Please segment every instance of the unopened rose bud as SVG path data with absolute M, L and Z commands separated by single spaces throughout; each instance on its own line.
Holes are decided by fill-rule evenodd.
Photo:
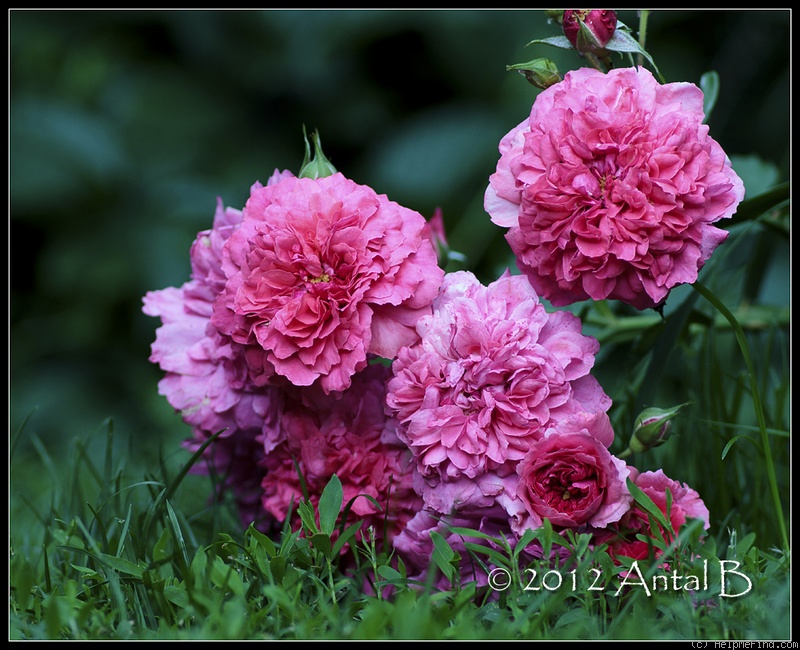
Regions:
M 603 50 L 614 34 L 617 24 L 617 13 L 612 10 L 565 10 L 563 14 L 562 27 L 565 35 L 572 45 L 581 53 L 597 53 Z
M 338 172 L 336 169 L 323 153 L 321 147 L 319 135 L 316 131 L 312 136 L 314 143 L 314 155 L 312 159 L 309 144 L 307 137 L 305 142 L 306 146 L 306 150 L 305 155 L 298 177 L 315 179 L 330 176 Z
M 619 457 L 624 457 L 632 453 L 636 453 L 660 446 L 666 442 L 671 432 L 671 420 L 686 403 L 668 409 L 654 408 L 648 408 L 642 411 L 637 417 L 634 424 L 634 429 L 627 450 Z
M 507 70 L 516 70 L 525 76 L 529 83 L 541 89 L 545 89 L 561 81 L 562 78 L 554 62 L 545 58 L 540 58 L 524 63 L 507 66 Z

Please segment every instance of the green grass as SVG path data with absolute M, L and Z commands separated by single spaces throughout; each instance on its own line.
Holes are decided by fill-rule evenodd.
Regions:
M 701 540 L 698 525 L 685 526 L 674 545 L 660 544 L 675 576 L 645 562 L 638 563 L 636 573 L 623 577 L 602 548 L 590 548 L 588 535 L 575 535 L 569 547 L 572 554 L 561 566 L 520 564 L 518 553 L 501 540 L 490 555 L 477 546 L 469 559 L 480 573 L 500 566 L 511 585 L 503 590 L 458 581 L 452 568 L 459 557 L 439 538 L 431 566 L 453 579 L 451 589 L 442 591 L 407 580 L 403 567 L 373 543 L 356 540 L 354 528 L 340 531 L 338 521 L 341 487 L 334 478 L 321 499 L 318 514 L 301 502 L 302 530 L 287 530 L 270 537 L 252 528 L 237 533 L 228 503 L 193 503 L 209 479 L 187 473 L 192 459 L 181 465 L 165 461 L 158 471 L 135 479 L 113 455 L 113 426 L 108 422 L 106 441 L 96 440 L 97 450 L 78 439 L 69 471 L 58 471 L 46 449 L 37 443 L 43 470 L 49 469 L 53 483 L 45 509 L 29 502 L 12 513 L 10 576 L 10 639 L 19 639 L 467 639 L 789 639 L 789 554 L 775 549 L 764 551 L 754 545 L 754 533 L 742 536 L 729 529 Z M 564 541 L 547 527 L 528 536 L 547 547 Z M 352 542 L 355 553 L 341 555 L 342 542 Z M 637 500 L 647 508 L 646 497 L 636 493 Z M 663 575 L 654 584 L 650 572 Z

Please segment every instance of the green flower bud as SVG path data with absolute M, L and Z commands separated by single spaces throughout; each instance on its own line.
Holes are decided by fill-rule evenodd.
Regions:
M 541 89 L 545 89 L 561 81 L 562 78 L 554 62 L 545 58 L 539 58 L 528 62 L 524 63 L 507 66 L 507 70 L 516 70 L 525 76 L 529 83 Z
M 323 153 L 320 142 L 319 134 L 315 131 L 312 137 L 314 144 L 314 157 L 311 158 L 310 146 L 304 130 L 305 148 L 305 155 L 298 177 L 315 179 L 330 176 L 338 172 L 336 169 Z
M 627 450 L 619 457 L 624 457 L 633 453 L 642 452 L 659 446 L 665 443 L 671 434 L 671 420 L 686 403 L 667 409 L 655 408 L 648 408 L 642 411 L 636 418 L 632 435 Z

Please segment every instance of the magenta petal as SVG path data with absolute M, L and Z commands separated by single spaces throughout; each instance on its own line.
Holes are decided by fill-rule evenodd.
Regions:
M 519 267 L 536 289 L 556 307 L 587 299 L 618 299 L 642 310 L 661 304 L 674 286 L 694 282 L 700 269 L 724 238 L 712 224 L 733 215 L 744 196 L 744 186 L 718 143 L 708 136 L 708 126 L 703 124 L 703 95 L 699 88 L 689 83 L 660 84 L 646 68 L 617 68 L 605 73 L 586 67 L 568 72 L 563 80 L 538 94 L 528 119 L 510 131 L 499 143 L 500 158 L 485 193 L 484 206 L 494 224 L 508 228 L 507 237 Z

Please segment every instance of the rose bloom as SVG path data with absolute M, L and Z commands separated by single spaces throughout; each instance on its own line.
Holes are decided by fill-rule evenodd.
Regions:
M 267 386 L 254 386 L 249 380 L 242 347 L 209 326 L 214 300 L 226 281 L 220 270 L 220 250 L 241 221 L 241 212 L 224 206 L 219 200 L 212 228 L 199 233 L 189 252 L 193 278 L 181 287 L 148 292 L 143 299 L 143 313 L 161 318 L 162 324 L 157 330 L 150 359 L 166 373 L 159 383 L 159 392 L 191 428 L 192 436 L 184 445 L 193 452 L 214 434 L 221 433 L 203 454 L 203 461 L 192 467 L 195 472 L 211 471 L 221 478 L 221 489 L 230 489 L 239 507 L 244 525 L 248 525 L 256 515 L 260 489 L 260 472 L 258 464 L 263 454 L 283 437 L 277 418 L 282 399 L 278 389 Z
M 412 343 L 417 337 L 414 326 L 418 318 L 428 312 L 443 277 L 423 216 L 337 174 L 319 179 L 289 177 L 274 184 L 254 188 L 244 208 L 241 226 L 232 234 L 222 250 L 222 267 L 227 281 L 217 300 L 211 322 L 218 330 L 244 347 L 252 381 L 259 384 L 269 383 L 274 375 L 285 377 L 294 385 L 309 386 L 317 381 L 327 393 L 348 388 L 353 374 L 366 366 L 368 353 L 391 359 L 401 346 Z
M 648 496 L 667 518 L 672 528 L 672 532 L 660 529 L 665 541 L 670 544 L 674 536 L 690 518 L 702 520 L 706 531 L 709 527 L 709 512 L 699 494 L 692 488 L 668 477 L 660 470 L 636 473 L 636 469 L 631 471 L 634 483 Z M 609 550 L 613 555 L 642 559 L 648 558 L 652 551 L 657 556 L 661 553 L 653 544 L 645 540 L 637 539 L 637 535 L 652 536 L 648 514 L 633 504 L 629 511 L 607 531 L 598 538 L 609 543 Z M 668 512 L 667 501 L 668 492 L 672 501 Z
M 603 73 L 587 67 L 568 72 L 563 80 L 539 94 L 528 117 L 499 142 L 500 158 L 485 194 L 485 208 L 494 224 L 509 228 L 506 236 L 520 267 L 540 294 L 558 307 L 586 299 L 617 299 L 640 309 L 662 305 L 672 287 L 693 281 L 716 247 L 726 239 L 728 233 L 712 224 L 733 215 L 744 194 L 743 184 L 720 145 L 709 136 L 704 120 L 702 90 L 690 83 L 659 84 L 645 68 L 622 68 Z
M 532 518 L 527 527 L 537 528 L 546 517 L 554 526 L 577 528 L 582 526 L 602 528 L 620 519 L 629 509 L 632 498 L 625 483 L 630 471 L 625 463 L 611 454 L 603 443 L 587 429 L 562 427 L 562 429 L 549 429 L 544 437 L 534 443 L 525 458 L 516 468 L 520 478 L 517 494 Z
M 343 508 L 349 504 L 351 513 L 373 527 L 377 538 L 383 538 L 384 526 L 390 538 L 405 526 L 406 522 L 421 508 L 421 500 L 412 488 L 411 455 L 407 447 L 400 442 L 395 433 L 395 421 L 386 414 L 384 404 L 389 368 L 375 363 L 356 374 L 350 389 L 340 394 L 327 394 L 318 386 L 286 391 L 286 399 L 280 418 L 282 427 L 286 434 L 285 440 L 266 455 L 263 462 L 262 508 L 278 521 L 283 521 L 293 506 L 305 498 L 304 488 L 312 504 L 317 505 L 322 492 L 334 474 L 340 479 L 343 490 Z
M 513 473 L 515 465 L 553 422 L 579 412 L 604 413 L 611 403 L 596 380 L 589 374 L 599 345 L 595 339 L 582 335 L 579 319 L 568 312 L 547 313 L 525 277 L 506 275 L 484 287 L 471 272 L 461 271 L 446 275 L 440 295 L 433 303 L 433 314 L 422 318 L 416 327 L 421 340 L 400 350 L 392 366 L 394 375 L 388 386 L 387 407 L 399 420 L 398 435 L 413 451 L 420 474 L 436 488 L 439 481 L 457 482 L 463 477 L 474 480 L 487 473 L 495 480 Z M 467 489 L 460 485 L 457 490 L 462 493 Z

